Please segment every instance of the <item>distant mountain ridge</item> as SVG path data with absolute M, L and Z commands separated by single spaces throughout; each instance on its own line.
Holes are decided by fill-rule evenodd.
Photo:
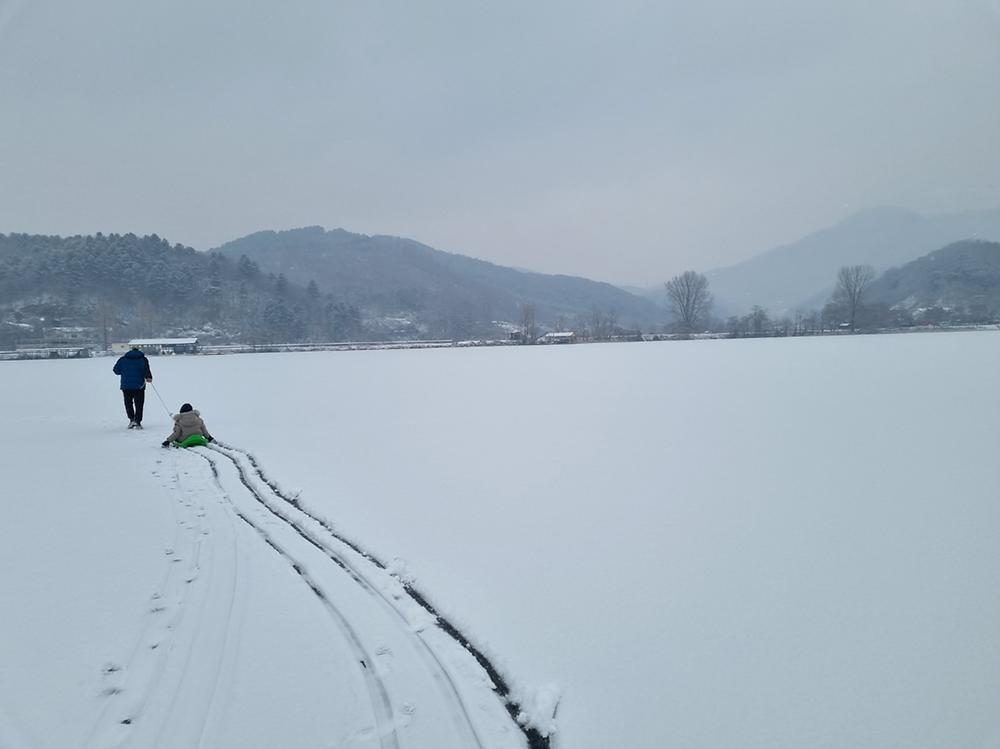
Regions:
M 606 338 L 619 330 L 654 329 L 663 324 L 665 315 L 658 307 L 608 284 L 575 277 L 525 272 L 439 251 L 404 238 L 374 237 L 315 227 L 281 232 L 259 232 L 207 253 L 169 243 L 155 235 L 116 234 L 66 237 L 0 233 L 0 348 L 61 340 L 103 341 L 162 335 L 195 335 L 206 341 L 269 344 L 274 342 L 502 337 L 519 324 L 522 309 L 532 309 L 531 330 L 540 333 L 546 326 L 598 331 Z
M 517 321 L 521 305 L 533 303 L 538 321 L 552 326 L 561 322 L 568 325 L 597 311 L 614 314 L 623 326 L 646 328 L 663 324 L 665 315 L 662 309 L 613 285 L 572 276 L 543 274 L 517 270 L 461 255 L 443 252 L 409 239 L 379 235 L 371 236 L 317 226 L 281 231 L 262 231 L 227 243 L 212 251 L 234 259 L 244 254 L 265 272 L 283 274 L 300 286 L 315 282 L 322 291 L 374 315 L 399 315 L 411 317 L 434 330 L 472 331 L 496 320 Z
M 770 250 L 741 263 L 707 272 L 720 314 L 743 313 L 756 304 L 780 314 L 797 309 L 821 306 L 832 290 L 838 268 L 845 265 L 870 264 L 879 272 L 901 265 L 952 243 L 968 239 L 1000 240 L 1000 211 L 936 215 L 923 215 L 899 208 L 877 208 L 857 213 L 831 227 L 808 235 L 799 240 Z
M 169 243 L 157 236 L 105 235 L 63 237 L 0 233 L 0 346 L 66 338 L 98 340 L 169 334 L 196 334 L 207 340 L 258 343 L 435 337 L 457 339 L 501 337 L 522 323 L 522 310 L 532 309 L 532 329 L 564 327 L 601 340 L 630 331 L 659 332 L 669 320 L 662 285 L 643 298 L 610 284 L 570 276 L 533 273 L 441 251 L 408 239 L 310 227 L 299 229 L 257 232 L 205 253 Z M 1000 240 L 1000 211 L 927 217 L 894 208 L 867 211 L 740 264 L 709 272 L 718 319 L 758 304 L 776 318 L 795 310 L 819 310 L 827 304 L 838 267 L 865 262 L 884 272 L 869 289 L 874 310 L 935 308 L 935 319 L 995 320 L 1000 309 Z

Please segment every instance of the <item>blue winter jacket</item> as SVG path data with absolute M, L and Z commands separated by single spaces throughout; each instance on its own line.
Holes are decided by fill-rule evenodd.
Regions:
M 145 380 L 152 378 L 148 360 L 141 350 L 133 349 L 118 359 L 113 369 L 114 374 L 120 375 L 120 389 L 125 390 L 136 390 L 145 388 Z

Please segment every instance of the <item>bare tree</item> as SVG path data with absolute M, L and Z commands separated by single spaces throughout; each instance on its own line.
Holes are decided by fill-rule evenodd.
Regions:
M 151 337 L 157 334 L 156 326 L 157 324 L 156 308 L 150 299 L 144 299 L 139 302 L 138 308 L 140 331 L 140 336 Z
M 591 311 L 589 326 L 592 340 L 609 340 L 613 338 L 617 331 L 618 327 L 618 313 L 615 309 L 604 310 L 594 307 Z
M 607 322 L 609 337 L 614 337 L 618 332 L 619 323 L 617 310 L 611 309 L 607 311 L 605 318 Z
M 94 310 L 95 323 L 97 328 L 101 331 L 103 350 L 108 351 L 111 347 L 111 329 L 115 322 L 115 311 L 113 306 L 106 297 L 101 296 L 98 300 Z
M 805 313 L 801 310 L 795 310 L 792 322 L 792 335 L 797 336 L 802 335 L 805 330 Z
M 772 324 L 769 316 L 767 310 L 758 305 L 754 305 L 749 316 L 749 328 L 751 333 L 756 336 L 762 336 L 768 331 Z
M 733 338 L 745 336 L 747 331 L 747 317 L 730 316 L 725 323 L 728 335 Z
M 820 310 L 820 325 L 819 329 L 822 334 L 828 330 L 837 330 L 844 319 L 846 312 L 843 305 L 834 301 L 830 301 Z
M 589 326 L 590 330 L 590 336 L 592 340 L 602 340 L 605 335 L 604 317 L 602 312 L 596 307 L 592 307 Z
M 709 284 L 707 278 L 703 275 L 690 270 L 674 277 L 665 284 L 670 308 L 682 327 L 682 332 L 689 333 L 693 331 L 698 323 L 707 316 L 712 304 L 712 297 L 709 291 Z
M 534 343 L 538 335 L 535 305 L 532 303 L 525 303 L 520 306 L 521 330 L 523 343 Z
M 847 314 L 851 330 L 855 329 L 856 318 L 865 292 L 875 277 L 875 269 L 870 265 L 842 266 L 838 273 L 837 283 L 833 297 L 834 301 L 843 306 Z
M 820 330 L 820 314 L 817 310 L 812 310 L 805 316 L 804 320 L 805 332 L 813 334 Z

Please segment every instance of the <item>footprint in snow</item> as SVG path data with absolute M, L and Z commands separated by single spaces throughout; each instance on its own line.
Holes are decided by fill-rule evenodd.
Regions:
M 101 685 L 99 688 L 99 694 L 104 697 L 112 697 L 122 692 L 123 674 L 122 666 L 113 662 L 108 662 L 101 668 Z
M 163 603 L 161 603 L 162 599 L 162 595 L 158 592 L 154 592 L 151 597 L 152 604 L 149 609 L 149 613 L 154 614 L 160 613 L 166 610 L 167 606 Z
M 357 731 L 349 740 L 346 746 L 369 746 L 377 739 L 377 729 L 373 726 L 369 726 Z
M 390 674 L 392 670 L 391 666 L 394 659 L 393 651 L 387 646 L 382 645 L 375 652 L 375 665 L 377 673 L 381 676 L 386 676 Z
M 404 729 L 408 727 L 413 723 L 415 714 L 417 709 L 415 705 L 409 702 L 404 702 L 399 708 L 399 714 L 396 715 L 394 722 L 397 728 Z

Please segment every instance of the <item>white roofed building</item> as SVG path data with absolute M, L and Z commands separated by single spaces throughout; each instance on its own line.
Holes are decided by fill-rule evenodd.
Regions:
M 150 338 L 148 339 L 133 339 L 125 343 L 115 343 L 111 349 L 117 353 L 122 353 L 135 346 L 150 354 L 178 354 L 197 353 L 198 338 Z
M 538 342 L 545 344 L 574 343 L 577 340 L 576 333 L 571 331 L 560 331 L 556 332 L 550 332 L 545 334 L 538 339 Z

